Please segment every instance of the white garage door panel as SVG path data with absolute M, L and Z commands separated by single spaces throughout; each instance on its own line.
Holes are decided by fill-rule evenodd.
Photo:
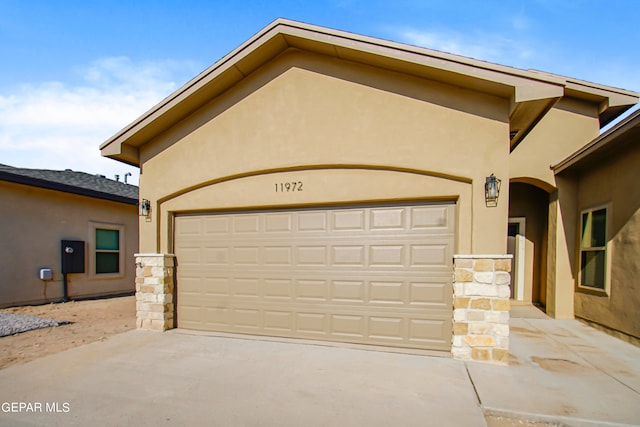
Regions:
M 452 306 L 451 274 L 454 205 L 382 207 L 178 216 L 175 225 L 175 245 L 177 260 L 178 324 L 181 328 L 314 339 L 446 351 L 450 350 Z

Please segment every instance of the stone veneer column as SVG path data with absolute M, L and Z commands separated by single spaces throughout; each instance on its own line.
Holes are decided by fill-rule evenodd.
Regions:
M 489 362 L 499 364 L 508 364 L 509 356 L 509 342 L 510 276 L 512 255 L 454 255 L 454 307 L 452 355 L 455 359 Z
M 173 296 L 174 288 L 174 255 L 164 254 L 135 254 L 136 262 L 136 300 L 137 328 L 142 329 L 161 331 L 174 328 L 174 300 Z

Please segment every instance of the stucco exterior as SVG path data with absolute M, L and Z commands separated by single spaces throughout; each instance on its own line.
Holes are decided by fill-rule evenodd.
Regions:
M 507 101 L 417 79 L 401 78 L 394 74 L 348 63 L 325 62 L 322 58 L 295 52 L 287 52 L 210 104 L 206 105 L 148 146 L 141 147 L 143 197 L 155 201 L 161 223 L 158 249 L 154 221 L 142 223 L 141 251 L 171 252 L 166 212 L 342 203 L 412 199 L 453 200 L 460 204 L 460 226 L 466 229 L 456 244 L 461 252 L 504 252 L 506 203 L 489 211 L 484 206 L 484 178 L 492 173 L 505 177 L 508 154 Z M 304 181 L 304 192 L 278 194 L 273 190 L 275 182 Z M 405 91 L 420 93 L 422 97 L 442 100 L 434 103 L 405 96 Z M 221 103 L 229 107 L 221 114 L 217 113 Z M 454 108 L 454 104 L 465 104 L 464 111 Z M 499 234 L 489 232 L 493 223 Z M 388 108 L 397 113 L 389 117 Z M 167 147 L 158 153 L 158 146 Z
M 549 192 L 554 191 L 556 186 L 555 176 L 550 166 L 565 158 L 598 136 L 600 128 L 600 121 L 598 113 L 598 104 L 566 97 L 559 100 L 554 106 L 530 132 L 522 143 L 513 149 L 510 156 L 510 179 L 515 182 L 523 182 L 532 184 Z
M 598 104 L 567 96 L 560 99 L 510 154 L 510 182 L 521 184 L 510 195 L 510 217 L 524 217 L 527 224 L 527 246 L 525 258 L 527 266 L 525 300 L 540 303 L 547 313 L 557 318 L 573 318 L 573 293 L 571 287 L 561 286 L 572 278 L 572 268 L 565 235 L 571 235 L 574 230 L 571 218 L 563 218 L 573 210 L 567 206 L 564 213 L 556 200 L 559 190 L 564 184 L 555 176 L 551 166 L 587 144 L 598 136 L 601 122 Z M 544 196 L 540 191 L 547 193 L 546 200 Z M 564 205 L 571 202 L 564 200 Z
M 140 252 L 158 257 L 174 256 L 175 216 L 325 207 L 444 202 L 455 206 L 454 253 L 493 260 L 505 256 L 507 249 L 507 226 L 509 217 L 526 218 L 526 287 L 522 300 L 546 305 L 547 312 L 556 317 L 573 317 L 573 255 L 575 208 L 571 199 L 560 199 L 564 187 L 571 193 L 576 184 L 554 174 L 550 166 L 598 137 L 599 129 L 638 101 L 636 93 L 549 74 L 506 67 L 462 57 L 284 20 L 277 20 L 100 146 L 103 155 L 141 167 L 140 197 L 150 201 L 153 213 L 140 221 Z M 485 201 L 485 180 L 492 174 L 503 182 L 497 205 Z M 170 315 L 156 321 L 165 329 L 174 319 Z M 296 183 L 298 191 L 283 191 L 283 183 Z M 173 263 L 162 279 L 173 275 Z
M 0 180 L 0 218 L 0 231 L 3 241 L 0 251 L 0 258 L 3 266 L 0 278 L 0 307 L 55 302 L 63 299 L 63 278 L 61 272 L 61 240 L 80 240 L 85 242 L 85 274 L 68 274 L 68 297 L 72 299 L 129 293 L 134 291 L 135 266 L 133 258 L 138 242 L 138 223 L 137 207 L 134 205 Z M 106 278 L 91 273 L 92 235 L 91 223 L 123 226 L 124 233 L 120 245 L 124 253 L 125 264 L 122 274 Z M 53 272 L 52 280 L 40 280 L 39 273 L 40 268 L 50 268 Z
M 573 209 L 572 222 L 574 227 L 567 227 L 569 234 L 575 236 L 568 255 L 572 261 L 573 287 L 575 294 L 574 308 L 576 316 L 627 336 L 640 343 L 640 320 L 637 315 L 640 304 L 640 292 L 638 278 L 640 271 L 640 239 L 640 189 L 634 183 L 640 179 L 640 113 L 635 114 L 592 143 L 590 149 L 583 154 L 570 157 L 570 161 L 558 168 L 559 177 L 571 183 L 573 191 L 564 193 L 562 197 Z M 593 208 L 607 208 L 607 243 L 606 282 L 604 291 L 591 290 L 580 285 L 579 276 L 580 250 L 580 213 Z

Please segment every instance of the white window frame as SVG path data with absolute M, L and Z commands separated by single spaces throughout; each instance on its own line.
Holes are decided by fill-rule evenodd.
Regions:
M 116 224 L 91 221 L 89 223 L 88 243 L 89 253 L 88 261 L 89 271 L 89 276 L 93 279 L 106 279 L 123 278 L 125 275 L 125 235 L 126 227 L 121 224 Z M 116 273 L 96 273 L 96 264 L 95 260 L 96 254 L 96 229 L 115 230 L 119 232 L 119 271 Z
M 611 208 L 609 204 L 605 204 L 582 210 L 579 217 L 577 264 L 577 288 L 583 291 L 587 291 L 603 295 L 608 295 L 610 290 L 611 252 L 610 226 L 611 220 Z M 591 251 L 604 251 L 604 284 L 603 288 L 596 287 L 582 284 L 582 253 Z M 605 210 L 605 245 L 596 247 L 586 246 L 583 245 L 583 238 L 582 231 L 584 226 L 583 222 L 584 215 L 595 212 L 600 210 Z

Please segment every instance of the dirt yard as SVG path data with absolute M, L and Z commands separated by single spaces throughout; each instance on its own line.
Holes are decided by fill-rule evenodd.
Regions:
M 57 327 L 34 330 L 10 336 L 0 337 L 0 369 L 12 365 L 25 363 L 38 358 L 109 337 L 135 328 L 135 296 L 127 296 L 107 299 L 75 301 L 64 303 L 8 308 L 0 311 L 43 317 L 71 323 Z

